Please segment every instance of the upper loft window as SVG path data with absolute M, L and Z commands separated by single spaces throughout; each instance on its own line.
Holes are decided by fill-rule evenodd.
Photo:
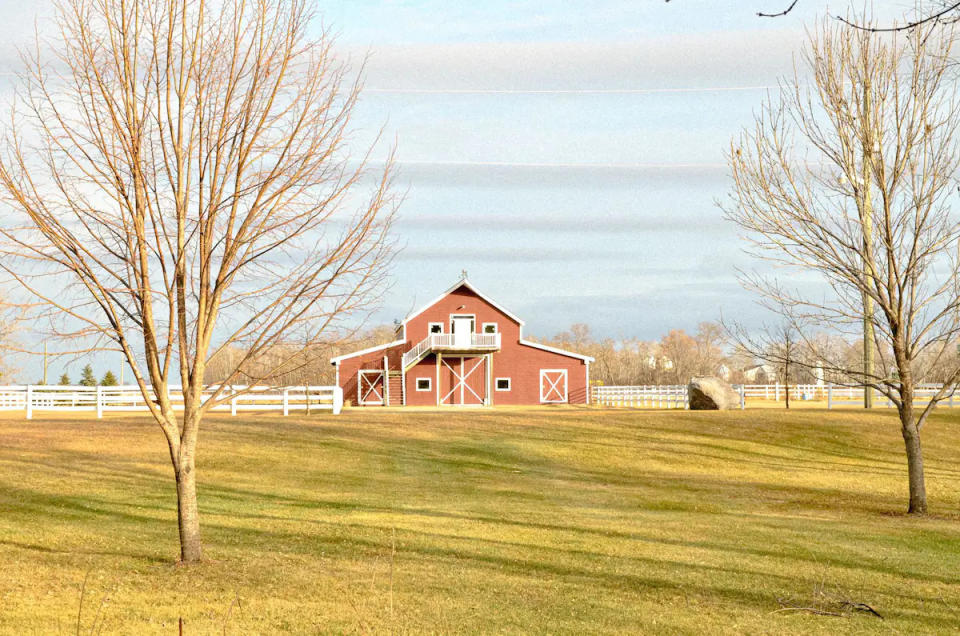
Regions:
M 428 324 L 428 332 L 431 334 L 443 334 L 443 322 L 432 322 Z
M 497 323 L 483 323 L 482 328 L 482 333 L 487 334 L 494 334 L 498 333 L 498 327 Z

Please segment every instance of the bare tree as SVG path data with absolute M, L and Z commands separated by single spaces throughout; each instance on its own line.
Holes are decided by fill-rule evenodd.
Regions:
M 1 295 L 0 298 L 0 384 L 10 384 L 17 371 L 12 362 L 12 357 L 19 349 L 16 334 L 20 325 L 22 310 L 18 307 L 9 305 Z
M 885 395 L 897 407 L 908 463 L 911 514 L 927 511 L 920 433 L 929 414 L 940 401 L 951 394 L 960 375 L 960 362 L 953 347 L 960 329 L 960 280 L 957 263 L 960 226 L 949 208 L 958 161 L 956 89 L 948 74 L 952 32 L 924 24 L 909 32 L 880 35 L 824 19 L 812 36 L 803 59 L 812 76 L 812 88 L 799 81 L 787 85 L 763 107 L 755 126 L 733 142 L 728 156 L 735 184 L 725 214 L 742 228 L 755 255 L 775 264 L 784 275 L 807 281 L 786 283 L 760 275 L 746 275 L 743 282 L 758 293 L 764 304 L 782 315 L 827 372 Z M 873 302 L 865 320 L 872 326 L 877 369 L 871 371 L 836 356 L 836 350 L 818 349 L 817 332 L 860 334 L 865 296 Z M 917 413 L 914 406 L 916 378 L 924 376 L 923 366 L 949 363 L 945 386 Z
M 927 3 L 919 3 L 915 17 L 907 19 L 901 24 L 897 24 L 881 27 L 852 20 L 842 15 L 835 16 L 836 19 L 853 27 L 874 32 L 890 32 L 910 30 L 917 27 L 932 24 L 951 24 L 960 19 L 960 2 L 953 0 L 932 0 Z M 783 0 L 779 8 L 773 10 L 757 11 L 755 16 L 765 18 L 779 18 L 790 14 L 799 5 L 799 0 Z M 668 3 L 672 0 L 664 0 Z
M 345 313 L 363 310 L 376 295 L 389 259 L 388 233 L 393 212 L 389 162 L 365 195 L 358 190 L 368 152 L 353 161 L 346 146 L 360 87 L 334 55 L 327 34 L 311 35 L 312 13 L 306 0 L 154 0 L 62 0 L 57 6 L 58 33 L 49 63 L 38 51 L 28 56 L 0 165 L 0 186 L 17 214 L 1 223 L 5 244 L 0 264 L 41 306 L 37 322 L 51 321 L 61 338 L 122 351 L 151 412 L 165 436 L 176 481 L 181 558 L 185 563 L 202 559 L 196 485 L 196 450 L 201 421 L 208 410 L 228 399 L 221 385 L 206 398 L 201 393 L 208 360 L 230 347 L 242 352 L 221 377 L 223 384 L 236 383 L 247 361 L 282 344 L 290 357 L 300 350 L 289 343 L 314 341 L 333 330 Z M 182 393 L 183 412 L 176 412 L 167 392 L 178 384 Z

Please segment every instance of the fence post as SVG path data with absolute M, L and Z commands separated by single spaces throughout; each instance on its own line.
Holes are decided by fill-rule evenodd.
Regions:
M 237 412 L 237 401 L 236 392 L 235 388 L 231 384 L 230 389 L 232 395 L 230 404 L 231 406 L 231 416 L 236 416 Z
M 26 419 L 32 419 L 33 410 L 32 406 L 33 394 L 33 389 L 32 385 L 27 385 L 26 396 L 26 401 L 25 405 L 26 411 Z
M 343 389 L 339 386 L 335 386 L 333 392 L 333 415 L 339 415 L 341 412 L 343 404 Z
M 954 405 L 954 390 L 951 391 L 949 398 L 949 402 L 948 406 L 952 408 Z
M 96 410 L 98 419 L 102 419 L 103 414 L 102 393 L 102 386 L 98 385 L 96 388 Z
M 833 408 L 832 407 L 833 384 L 828 384 L 827 391 L 827 406 L 828 410 Z
M 283 394 L 283 415 L 287 417 L 289 409 L 289 404 L 288 393 L 289 389 L 284 387 Z
M 775 401 L 779 403 L 780 397 L 780 386 L 778 380 L 775 384 Z
M 740 401 L 740 409 L 745 411 L 745 385 L 741 384 L 739 387 Z

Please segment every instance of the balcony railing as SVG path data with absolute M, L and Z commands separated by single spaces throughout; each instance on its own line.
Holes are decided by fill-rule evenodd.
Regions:
M 431 351 L 440 350 L 471 351 L 495 350 L 500 348 L 501 339 L 499 333 L 493 334 L 481 334 L 471 333 L 469 334 L 431 334 L 403 355 L 403 368 L 405 369 L 416 362 Z

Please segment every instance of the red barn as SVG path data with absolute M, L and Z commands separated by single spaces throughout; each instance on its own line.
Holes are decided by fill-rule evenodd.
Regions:
M 528 405 L 562 403 L 589 404 L 589 365 L 594 358 L 532 342 L 523 339 L 523 321 L 481 292 L 463 278 L 435 300 L 407 317 L 397 329 L 397 339 L 393 342 L 332 358 L 331 363 L 336 365 L 337 383 L 344 391 L 344 400 L 362 406 Z

